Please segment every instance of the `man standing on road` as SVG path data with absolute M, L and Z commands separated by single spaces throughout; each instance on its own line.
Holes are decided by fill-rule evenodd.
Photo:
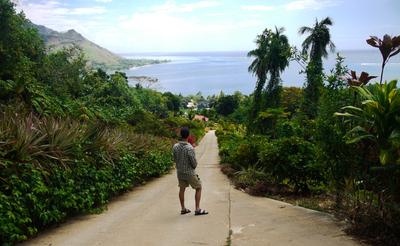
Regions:
M 197 166 L 197 163 L 193 146 L 188 142 L 189 132 L 189 128 L 183 127 L 180 132 L 182 140 L 177 143 L 173 146 L 173 154 L 174 160 L 176 164 L 177 174 L 180 189 L 179 192 L 179 198 L 181 206 L 181 214 L 186 214 L 192 212 L 184 206 L 184 199 L 185 189 L 190 185 L 195 191 L 195 215 L 205 215 L 209 213 L 204 210 L 200 209 L 200 201 L 201 197 L 202 185 L 199 177 L 196 173 L 195 170 Z

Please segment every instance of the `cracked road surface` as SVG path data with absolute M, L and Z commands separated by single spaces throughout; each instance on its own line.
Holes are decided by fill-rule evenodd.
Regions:
M 203 216 L 194 216 L 194 192 L 190 187 L 186 192 L 186 206 L 193 212 L 185 215 L 180 215 L 177 181 L 175 171 L 160 178 L 156 179 L 117 198 L 110 203 L 107 210 L 100 214 L 81 216 L 73 218 L 58 227 L 46 231 L 22 245 L 67 246 L 110 245 L 114 246 L 127 245 L 144 246 L 161 245 L 181 246 L 194 245 L 203 245 L 222 246 L 227 244 L 240 246 L 245 245 L 259 246 L 274 245 L 344 245 L 360 245 L 342 232 L 343 226 L 329 215 L 295 206 L 266 198 L 252 197 L 231 187 L 229 181 L 219 170 L 218 146 L 214 131 L 209 131 L 196 149 L 198 164 L 197 171 L 203 183 L 201 208 L 208 210 L 211 214 Z

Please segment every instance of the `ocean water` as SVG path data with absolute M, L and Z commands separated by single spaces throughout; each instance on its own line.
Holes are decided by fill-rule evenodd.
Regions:
M 200 92 L 205 96 L 219 93 L 222 91 L 227 94 L 239 91 L 245 94 L 253 93 L 257 78 L 248 72 L 248 67 L 253 59 L 246 56 L 247 52 L 238 51 L 236 52 L 196 52 L 174 53 L 142 53 L 120 54 L 125 57 L 130 58 L 167 59 L 172 61 L 168 63 L 158 64 L 135 68 L 125 71 L 128 76 L 146 76 L 158 78 L 159 82 L 158 90 L 171 92 L 184 95 L 195 94 Z M 350 50 L 338 52 L 345 58 L 345 63 L 349 69 L 356 71 L 358 76 L 363 70 L 371 75 L 380 76 L 381 56 L 378 50 Z M 305 75 L 298 72 L 302 70 L 300 65 L 293 61 L 283 73 L 281 77 L 283 82 L 283 86 L 291 86 L 302 87 L 305 80 Z M 400 55 L 396 57 L 392 57 L 391 62 L 386 65 L 384 75 L 384 80 L 400 79 Z M 330 54 L 328 59 L 324 60 L 324 67 L 326 74 L 335 66 L 335 54 Z M 129 81 L 132 85 L 137 82 Z M 374 80 L 379 82 L 379 77 Z

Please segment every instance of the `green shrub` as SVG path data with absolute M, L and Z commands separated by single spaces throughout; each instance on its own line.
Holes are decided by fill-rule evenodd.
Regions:
M 281 119 L 283 120 L 279 120 L 275 128 L 276 133 L 276 137 L 277 139 L 286 137 L 290 137 L 297 136 L 299 137 L 303 135 L 303 130 L 299 122 L 293 120 Z
M 240 171 L 236 172 L 235 180 L 235 184 L 236 186 L 244 188 L 254 186 L 259 182 L 263 182 L 267 180 L 269 178 L 264 169 L 256 166 L 257 165 L 253 165 L 245 168 L 242 167 Z
M 167 172 L 172 167 L 171 149 L 171 139 L 156 137 L 151 135 L 137 134 L 127 127 L 112 127 L 102 124 L 79 124 L 71 119 L 62 121 L 52 118 L 39 118 L 31 114 L 25 115 L 6 112 L 0 115 L 0 244 L 17 242 L 28 238 L 44 227 L 61 222 L 71 215 L 84 212 L 98 212 L 106 205 L 111 197 L 128 189 L 150 178 L 159 176 Z
M 216 132 L 216 136 L 218 137 L 219 150 L 219 154 L 221 158 L 221 163 L 229 163 L 231 167 L 237 170 L 251 166 L 257 164 L 258 160 L 258 152 L 262 149 L 264 144 L 268 142 L 268 138 L 264 136 L 258 135 L 252 135 L 246 136 L 243 129 L 239 126 L 240 127 L 235 127 L 231 124 L 224 124 L 220 125 Z M 227 129 L 223 128 L 227 126 Z
M 190 120 L 186 118 L 182 117 L 169 117 L 163 120 L 163 121 L 168 127 L 172 133 L 174 138 L 179 138 L 179 129 L 182 127 L 188 127 L 190 130 L 190 134 L 194 136 L 197 140 L 201 139 L 204 135 L 205 133 L 205 129 L 206 125 L 205 122 L 197 120 Z
M 285 182 L 294 185 L 295 191 L 302 191 L 306 192 L 309 191 L 309 185 L 317 183 L 322 181 L 321 171 L 318 167 L 315 159 L 316 153 L 316 148 L 312 143 L 298 137 L 290 137 L 288 138 L 282 138 L 265 145 L 265 146 L 261 151 L 259 155 L 260 161 L 260 165 L 265 168 L 266 172 L 271 173 L 276 182 L 280 183 Z

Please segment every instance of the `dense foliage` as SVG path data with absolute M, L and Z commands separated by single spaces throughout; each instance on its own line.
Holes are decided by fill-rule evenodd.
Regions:
M 240 112 L 248 112 L 244 118 L 221 117 L 217 131 L 223 172 L 233 179 L 236 186 L 256 195 L 318 197 L 333 205 L 327 209 L 347 216 L 352 225 L 351 230 L 355 233 L 372 240 L 375 244 L 396 245 L 400 243 L 399 233 L 400 203 L 400 137 L 400 92 L 395 81 L 367 85 L 375 77 L 363 71 L 358 78 L 356 71 L 348 71 L 343 57 L 337 54 L 335 67 L 327 74 L 323 73 L 323 57 L 327 56 L 327 46 L 333 47 L 328 28 L 333 22 L 327 17 L 320 22 L 316 21 L 314 28 L 302 27 L 300 33 L 310 33 L 303 43 L 303 53 L 298 53 L 296 48 L 292 49 L 292 59 L 297 60 L 303 67 L 306 79 L 304 89 L 296 88 L 284 88 L 280 93 L 280 102 L 273 107 L 259 108 L 272 98 L 261 97 L 262 86 L 265 82 L 270 68 L 266 66 L 274 60 L 270 57 L 266 58 L 268 49 L 267 35 L 258 35 L 256 42 L 257 48 L 249 53 L 255 58 L 248 70 L 257 76 L 256 88 L 253 95 L 248 97 L 253 103 L 243 105 Z M 391 57 L 399 53 L 400 41 L 398 36 L 391 37 L 386 34 L 383 40 L 373 36 L 366 42 L 372 46 L 379 48 L 383 59 L 381 77 L 385 65 Z M 326 209 L 317 204 L 312 208 Z M 230 115 L 235 115 L 238 110 Z
M 182 97 L 167 93 L 162 93 L 139 86 L 131 87 L 125 74 L 117 71 L 111 75 L 101 70 L 93 71 L 88 68 L 82 51 L 74 47 L 47 54 L 45 47 L 37 32 L 22 14 L 16 14 L 13 4 L 7 0 L 0 0 L 0 200 L 0 245 L 6 245 L 25 240 L 47 226 L 65 221 L 68 216 L 83 213 L 101 211 L 111 198 L 153 177 L 157 177 L 169 171 L 172 165 L 171 148 L 179 127 L 188 126 L 198 140 L 204 133 L 205 122 L 193 121 L 184 114 L 181 103 Z
M 83 124 L 73 120 L 62 120 L 50 117 L 40 118 L 31 114 L 23 115 L 16 115 L 7 111 L 0 116 L 0 164 L 1 189 L 0 202 L 0 239 L 1 243 L 23 240 L 37 233 L 38 230 L 46 226 L 64 221 L 68 216 L 84 212 L 96 212 L 104 206 L 112 196 L 127 190 L 149 178 L 158 176 L 168 171 L 172 164 L 170 152 L 171 140 L 154 136 L 137 134 L 120 127 L 110 128 L 103 125 Z
M 311 27 L 301 27 L 300 34 L 309 33 L 303 43 L 303 54 L 298 54 L 295 48 L 290 48 L 282 29 L 266 30 L 255 39 L 257 47 L 248 54 L 254 58 L 249 69 L 257 78 L 254 94 L 248 96 L 237 92 L 232 95 L 216 95 L 205 98 L 199 93 L 186 97 L 169 93 L 161 93 L 138 85 L 131 87 L 124 72 L 109 74 L 101 70 L 88 70 L 82 51 L 73 47 L 47 55 L 43 42 L 22 14 L 16 14 L 12 3 L 7 0 L 0 0 L 0 125 L 0 243 L 14 243 L 36 234 L 41 228 L 63 221 L 70 215 L 101 210 L 112 196 L 127 190 L 149 178 L 158 176 L 168 171 L 171 165 L 170 147 L 179 127 L 188 125 L 198 140 L 204 133 L 205 121 L 190 121 L 197 113 L 219 122 L 217 133 L 223 170 L 232 178 L 237 186 L 259 195 L 313 195 L 322 194 L 333 199 L 337 210 L 348 217 L 356 232 L 378 240 L 385 245 L 399 245 L 400 217 L 400 121 L 400 92 L 395 81 L 383 82 L 383 70 L 389 59 L 400 52 L 400 38 L 386 35 L 382 40 L 374 36 L 367 40 L 368 44 L 379 49 L 383 58 L 380 83 L 367 85 L 375 77 L 363 72 L 358 78 L 355 71 L 349 72 L 342 57 L 338 54 L 335 67 L 325 75 L 323 69 L 323 59 L 328 53 L 326 47 L 334 48 L 329 32 L 332 22 L 328 17 Z M 306 79 L 304 88 L 281 88 L 280 74 L 288 65 L 291 58 L 303 64 Z

